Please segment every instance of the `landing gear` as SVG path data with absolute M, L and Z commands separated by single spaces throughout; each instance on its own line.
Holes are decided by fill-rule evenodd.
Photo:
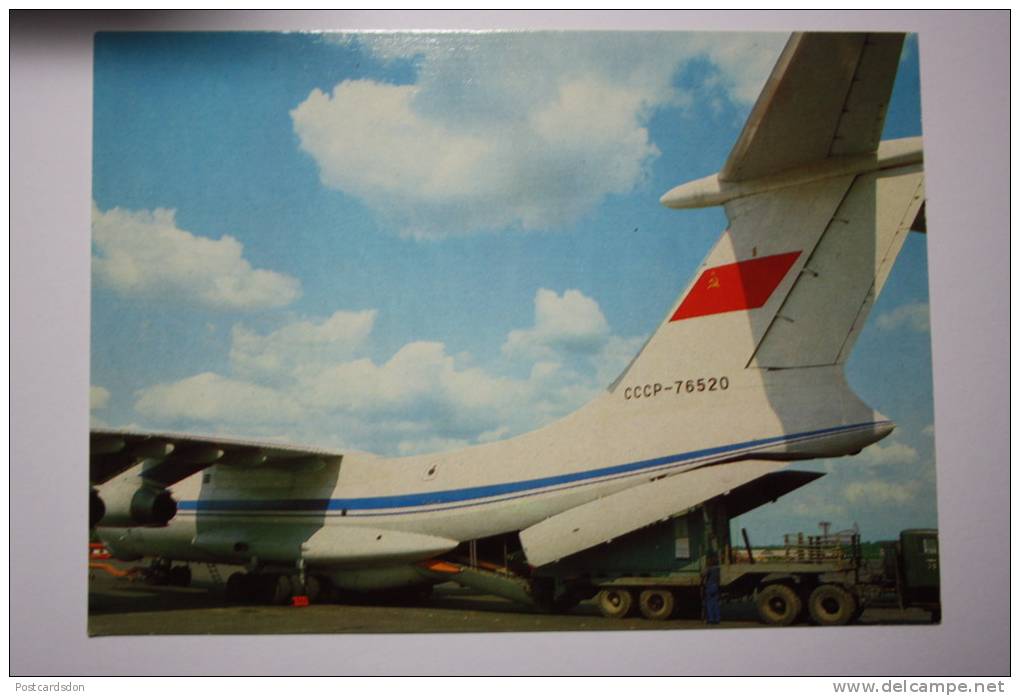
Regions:
M 185 565 L 172 566 L 172 561 L 164 558 L 155 558 L 144 572 L 145 580 L 147 584 L 155 586 L 173 586 L 186 587 L 190 585 L 192 576 L 190 568 Z
M 307 577 L 305 583 L 305 590 L 304 594 L 307 596 L 310 603 L 318 603 L 323 595 L 323 584 L 317 576 L 312 575 Z
M 225 586 L 225 596 L 228 601 L 234 603 L 242 603 L 250 601 L 248 576 L 242 572 L 235 572 L 229 576 Z
M 330 585 L 328 579 L 318 576 L 307 576 L 303 587 L 299 576 L 280 573 L 255 573 L 235 572 L 228 578 L 225 589 L 226 600 L 235 603 L 249 603 L 275 605 L 288 605 L 294 596 L 304 594 L 313 603 L 328 597 L 330 593 Z
M 181 565 L 170 568 L 168 579 L 170 585 L 182 587 L 187 587 L 191 584 L 192 574 L 190 568 L 187 566 Z

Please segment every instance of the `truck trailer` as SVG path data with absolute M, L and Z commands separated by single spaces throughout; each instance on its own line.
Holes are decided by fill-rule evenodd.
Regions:
M 864 559 L 859 533 L 787 534 L 782 547 L 752 550 L 746 529 L 736 543 L 731 537 L 731 520 L 823 476 L 818 472 L 780 471 L 716 497 L 680 514 L 539 568 L 528 567 L 513 536 L 472 542 L 441 560 L 424 563 L 421 572 L 435 580 L 451 580 L 476 589 L 554 611 L 566 610 L 586 599 L 595 598 L 604 617 L 623 618 L 637 614 L 652 621 L 702 616 L 706 578 L 713 573 L 722 601 L 753 601 L 759 620 L 768 625 L 787 626 L 804 620 L 824 627 L 853 623 L 868 606 L 920 607 L 931 612 L 933 621 L 940 621 L 937 529 L 903 530 L 898 541 L 881 544 L 879 558 Z

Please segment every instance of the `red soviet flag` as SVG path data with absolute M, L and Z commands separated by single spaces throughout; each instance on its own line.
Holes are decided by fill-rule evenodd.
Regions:
M 699 277 L 670 320 L 673 321 L 734 311 L 757 308 L 763 306 L 802 252 L 798 251 L 737 262 L 706 269 Z

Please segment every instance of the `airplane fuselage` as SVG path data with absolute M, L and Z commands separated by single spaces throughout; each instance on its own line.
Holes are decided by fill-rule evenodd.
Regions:
M 858 400 L 847 387 L 838 366 L 774 372 L 749 370 L 688 381 L 667 373 L 655 382 L 630 383 L 626 378 L 581 410 L 545 428 L 511 439 L 459 451 L 392 459 L 357 453 L 345 455 L 339 464 L 315 471 L 218 465 L 185 479 L 171 488 L 180 510 L 166 527 L 100 528 L 100 535 L 119 555 L 154 554 L 187 561 L 294 564 L 325 529 L 339 534 L 335 551 L 308 563 L 328 568 L 405 565 L 441 552 L 426 540 L 437 538 L 460 542 L 523 529 L 561 512 L 653 479 L 738 458 L 791 460 L 852 454 L 890 433 L 893 424 Z M 403 533 L 423 536 L 399 540 L 400 550 L 381 542 L 376 553 L 344 538 L 356 528 L 384 534 Z

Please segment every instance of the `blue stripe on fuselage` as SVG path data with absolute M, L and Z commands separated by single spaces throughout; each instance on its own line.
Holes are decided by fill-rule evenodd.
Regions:
M 769 445 L 880 425 L 885 422 L 870 422 L 781 436 L 710 448 L 602 468 L 534 479 L 458 489 L 398 495 L 359 498 L 279 499 L 258 499 L 246 500 L 230 499 L 181 501 L 178 505 L 179 510 L 247 512 L 252 511 L 315 512 L 330 510 L 373 510 L 428 506 L 483 499 L 563 485 L 597 478 L 610 477 L 687 461 L 701 459 Z

